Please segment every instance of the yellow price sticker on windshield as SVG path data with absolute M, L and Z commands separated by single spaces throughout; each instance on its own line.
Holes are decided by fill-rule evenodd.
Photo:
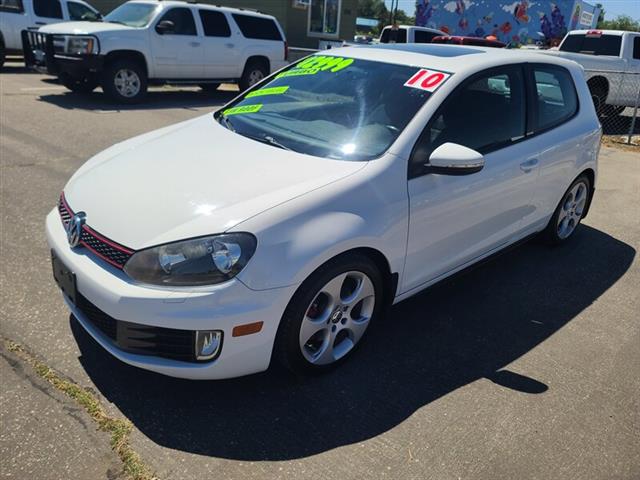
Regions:
M 291 70 L 287 71 L 281 73 L 276 76 L 276 79 L 281 78 L 294 76 L 309 75 L 313 75 L 317 74 L 319 70 L 317 69 L 312 68 L 308 69 L 300 69 L 296 68 Z
M 240 114 L 255 113 L 261 109 L 263 105 L 261 104 L 257 104 L 253 105 L 249 105 L 241 106 L 230 108 L 224 111 L 223 114 L 225 116 Z
M 249 93 L 244 98 L 249 98 L 261 96 L 272 95 L 280 95 L 286 93 L 290 86 L 282 86 L 280 87 L 273 87 L 260 89 Z
M 348 67 L 354 62 L 354 59 L 339 57 L 315 55 L 304 60 L 295 68 L 306 69 L 312 68 L 321 71 L 325 71 L 329 70 L 330 72 L 335 73 Z

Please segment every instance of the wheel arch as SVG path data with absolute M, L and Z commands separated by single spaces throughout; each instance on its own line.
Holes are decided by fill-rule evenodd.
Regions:
M 589 212 L 590 207 L 595 191 L 595 171 L 591 168 L 587 168 L 581 172 L 576 178 L 576 179 L 583 175 L 587 176 L 590 183 L 590 192 L 585 209 L 584 213 L 582 218 L 586 218 Z
M 246 69 L 251 63 L 256 62 L 263 64 L 267 69 L 267 76 L 270 72 L 271 64 L 270 60 L 267 56 L 258 54 L 254 54 L 256 55 L 250 55 L 247 59 L 245 63 L 245 66 L 243 70 L 243 74 Z
M 602 101 L 603 105 L 605 103 L 608 96 L 610 87 L 609 86 L 609 80 L 605 77 L 601 75 L 597 75 L 590 78 L 587 83 L 589 90 L 592 95 L 599 90 L 604 92 L 604 98 Z
M 149 65 L 147 60 L 145 56 L 142 52 L 135 50 L 114 50 L 105 55 L 105 66 L 119 60 L 125 59 L 129 60 L 133 60 L 139 63 L 144 67 L 147 78 L 149 75 Z

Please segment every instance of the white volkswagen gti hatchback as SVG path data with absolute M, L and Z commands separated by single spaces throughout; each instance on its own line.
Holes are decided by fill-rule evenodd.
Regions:
M 297 373 L 324 371 L 348 358 L 373 322 L 380 322 L 385 306 L 402 300 L 508 246 L 541 232 L 553 244 L 567 241 L 587 213 L 594 192 L 601 130 L 581 68 L 575 63 L 550 56 L 483 48 L 442 45 L 392 45 L 343 48 L 311 56 L 268 77 L 219 111 L 119 143 L 93 157 L 73 175 L 46 221 L 54 275 L 75 318 L 101 346 L 123 362 L 167 375 L 195 379 L 220 379 L 264 371 L 275 358 Z

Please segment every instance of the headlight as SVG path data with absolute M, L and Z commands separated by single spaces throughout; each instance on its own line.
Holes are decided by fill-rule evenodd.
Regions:
M 80 54 L 88 54 L 97 53 L 97 40 L 93 37 L 69 36 L 67 42 L 66 53 L 79 55 Z
M 198 238 L 159 246 L 136 252 L 127 262 L 124 267 L 124 271 L 134 280 L 150 284 L 173 286 L 191 286 L 216 284 L 229 280 L 238 274 L 245 266 L 254 253 L 257 243 L 253 235 L 246 233 L 231 233 Z

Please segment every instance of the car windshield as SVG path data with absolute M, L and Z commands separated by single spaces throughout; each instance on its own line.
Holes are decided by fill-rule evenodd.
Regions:
M 159 6 L 151 4 L 135 3 L 125 3 L 108 14 L 104 19 L 105 22 L 117 23 L 137 28 L 146 27 L 150 21 L 155 11 Z
M 249 92 L 222 111 L 216 112 L 216 117 L 221 124 L 241 135 L 278 147 L 320 157 L 359 161 L 377 158 L 387 150 L 430 96 L 436 86 L 428 83 L 427 88 L 419 88 L 419 83 L 413 83 L 414 88 L 404 85 L 411 79 L 425 70 L 415 67 L 342 57 L 315 55 L 304 60 L 279 74 L 270 81 Z M 436 72 L 437 84 L 449 75 Z

